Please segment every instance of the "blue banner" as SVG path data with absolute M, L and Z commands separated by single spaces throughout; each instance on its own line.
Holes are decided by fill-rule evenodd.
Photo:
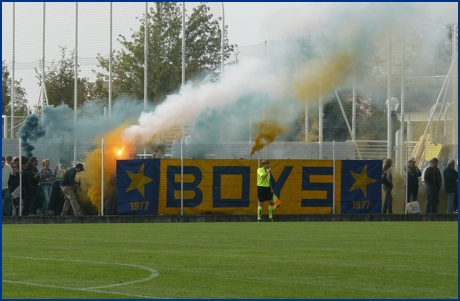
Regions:
M 141 159 L 139 160 L 118 160 L 116 168 L 117 198 L 117 206 L 118 214 L 123 215 L 158 215 L 159 188 L 160 182 L 160 159 Z
M 257 198 L 256 173 L 258 167 L 257 160 L 198 159 L 184 159 L 182 170 L 180 159 L 144 159 L 140 160 L 117 160 L 117 184 L 118 214 L 145 215 L 170 214 L 181 214 L 181 205 L 185 214 L 256 214 L 258 205 Z M 276 214 L 358 214 L 381 213 L 382 197 L 381 178 L 382 164 L 381 160 L 271 160 L 271 182 L 274 192 L 282 201 L 283 205 L 276 209 Z
M 342 160 L 341 165 L 340 198 L 341 214 L 381 213 L 382 199 L 382 190 L 381 183 L 382 163 L 378 160 Z

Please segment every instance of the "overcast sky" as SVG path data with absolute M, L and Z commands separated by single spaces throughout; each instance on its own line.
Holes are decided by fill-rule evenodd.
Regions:
M 22 85 L 26 90 L 29 104 L 34 105 L 38 102 L 40 89 L 39 89 L 34 68 L 38 66 L 38 62 L 42 55 L 43 43 L 43 2 L 17 2 L 15 6 L 15 79 L 22 80 Z M 245 46 L 259 44 L 268 39 L 269 35 L 263 30 L 264 21 L 269 20 L 273 14 L 280 10 L 292 7 L 292 3 L 278 2 L 224 2 L 225 23 L 228 27 L 228 36 L 230 43 Z M 78 6 L 78 36 L 78 55 L 82 72 L 81 76 L 96 78 L 90 70 L 95 69 L 95 59 L 97 52 L 105 55 L 109 53 L 109 15 L 109 2 L 102 3 L 82 2 Z M 52 61 L 58 61 L 60 57 L 59 46 L 66 46 L 69 51 L 75 48 L 75 3 L 67 2 L 50 2 L 45 4 L 45 58 L 47 65 Z M 124 3 L 115 1 L 112 5 L 113 32 L 112 45 L 115 50 L 120 49 L 116 40 L 118 33 L 130 37 L 132 29 L 138 30 L 140 24 L 136 17 L 142 17 L 145 11 L 145 2 Z M 6 61 L 11 72 L 13 49 L 13 2 L 2 2 L 2 60 Z M 221 6 L 220 2 L 208 3 L 211 8 L 212 13 L 217 16 L 221 16 Z M 192 3 L 187 3 L 186 8 L 191 10 Z M 148 7 L 154 6 L 153 1 Z
M 225 22 L 228 27 L 228 41 L 241 47 L 259 44 L 266 40 L 271 41 L 295 34 L 305 35 L 311 30 L 316 30 L 336 18 L 327 12 L 341 4 L 344 9 L 337 10 L 344 14 L 359 13 L 361 3 L 284 2 L 224 2 Z M 15 6 L 15 80 L 22 80 L 22 85 L 26 90 L 30 106 L 38 103 L 39 91 L 35 70 L 42 55 L 43 41 L 43 2 L 17 2 Z M 109 2 L 80 2 L 78 6 L 78 54 L 81 71 L 80 77 L 88 77 L 92 80 L 96 79 L 91 70 L 96 68 L 96 57 L 98 53 L 108 57 L 109 49 L 109 10 L 110 6 Z M 69 51 L 75 49 L 75 3 L 69 2 L 46 2 L 45 59 L 48 66 L 51 61 L 58 61 L 60 57 L 59 46 L 66 47 Z M 113 22 L 112 37 L 114 50 L 120 50 L 116 37 L 120 34 L 131 37 L 131 29 L 138 30 L 140 23 L 136 18 L 142 17 L 145 11 L 145 2 L 113 2 Z M 2 60 L 6 61 L 10 71 L 12 66 L 13 40 L 13 2 L 2 2 Z M 429 11 L 436 11 L 447 20 L 458 22 L 458 2 L 449 3 L 430 3 Z M 218 17 L 221 13 L 221 2 L 210 2 L 211 12 Z M 193 3 L 186 3 L 186 8 L 190 11 Z M 148 7 L 154 6 L 152 1 Z

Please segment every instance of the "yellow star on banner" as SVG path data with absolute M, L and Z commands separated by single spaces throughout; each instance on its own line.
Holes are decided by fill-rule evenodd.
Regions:
M 350 192 L 357 189 L 361 189 L 365 197 L 366 193 L 367 185 L 377 181 L 377 180 L 368 177 L 367 174 L 367 165 L 365 165 L 361 173 L 357 173 L 353 171 L 350 170 L 350 172 L 353 177 L 355 181 L 354 185 L 350 188 Z
M 144 175 L 144 165 L 143 163 L 141 167 L 138 172 L 139 173 L 134 173 L 127 170 L 126 171 L 126 172 L 131 179 L 131 182 L 129 186 L 126 191 L 126 192 L 130 191 L 134 189 L 138 189 L 138 190 L 144 198 L 144 186 L 149 183 L 153 181 L 153 179 Z

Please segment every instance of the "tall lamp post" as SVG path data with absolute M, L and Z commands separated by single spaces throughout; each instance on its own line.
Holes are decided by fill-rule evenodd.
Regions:
M 14 114 L 15 88 L 15 2 L 13 2 L 13 43 L 12 68 L 11 89 L 11 117 L 10 138 L 13 138 L 14 122 Z
M 76 2 L 75 21 L 75 62 L 74 71 L 75 75 L 74 82 L 74 165 L 77 164 L 77 136 L 76 138 L 77 133 L 76 129 L 77 123 L 77 118 L 78 96 L 78 2 Z
M 221 8 L 222 20 L 221 39 L 221 78 L 222 78 L 224 66 L 224 59 L 225 41 L 225 21 L 224 6 L 224 2 L 221 2 Z

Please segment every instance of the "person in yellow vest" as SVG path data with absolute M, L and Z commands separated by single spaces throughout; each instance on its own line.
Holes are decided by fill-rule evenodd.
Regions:
M 274 192 L 271 185 L 270 178 L 270 171 L 271 173 L 270 162 L 265 159 L 261 161 L 261 167 L 257 169 L 257 184 L 258 202 L 257 217 L 257 221 L 260 222 L 262 213 L 263 203 L 268 200 L 269 205 L 268 209 L 269 213 L 269 220 L 273 222 L 273 212 L 276 206 L 273 200 L 273 196 Z

